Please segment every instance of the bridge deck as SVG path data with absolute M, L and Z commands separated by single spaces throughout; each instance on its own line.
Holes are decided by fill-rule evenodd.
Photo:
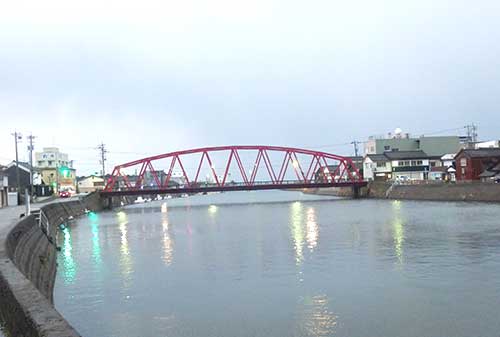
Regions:
M 367 182 L 362 181 L 356 182 L 348 181 L 350 182 L 318 183 L 297 183 L 277 184 L 273 184 L 239 185 L 233 185 L 217 186 L 217 185 L 193 187 L 173 187 L 165 188 L 117 190 L 111 191 L 102 191 L 100 195 L 107 196 L 120 196 L 143 195 L 170 194 L 186 194 L 208 192 L 237 191 L 266 190 L 281 189 L 279 190 L 293 189 L 316 188 L 341 187 L 362 187 L 367 185 Z

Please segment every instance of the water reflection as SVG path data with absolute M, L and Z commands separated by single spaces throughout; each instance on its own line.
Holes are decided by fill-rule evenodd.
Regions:
M 62 253 L 63 274 L 64 284 L 71 284 L 74 282 L 76 273 L 76 265 L 72 255 L 71 228 L 65 227 L 62 231 L 64 238 L 62 249 L 63 255 Z
M 216 205 L 210 205 L 208 208 L 208 212 L 210 216 L 214 216 L 217 212 L 218 209 Z
M 127 236 L 128 232 L 128 217 L 126 213 L 121 211 L 116 214 L 118 219 L 120 234 L 121 234 L 120 247 L 120 265 L 124 283 L 125 288 L 130 287 L 130 277 L 133 271 L 132 262 L 129 249 Z
M 306 234 L 306 238 L 308 245 L 309 250 L 312 252 L 317 245 L 319 233 L 319 229 L 317 224 L 315 211 L 313 207 L 309 207 L 307 213 Z
M 171 265 L 173 260 L 173 241 L 170 236 L 169 230 L 168 211 L 167 204 L 163 203 L 161 207 L 161 215 L 162 227 L 163 237 L 162 241 L 163 245 L 163 260 L 166 266 Z
M 301 299 L 300 307 L 300 314 L 301 316 L 299 320 L 301 326 L 300 328 L 305 336 L 313 336 L 318 337 L 335 335 L 335 331 L 337 326 L 338 316 L 329 310 L 328 296 L 324 295 L 308 296 Z
M 295 254 L 295 259 L 296 265 L 300 265 L 303 261 L 303 250 L 304 240 L 303 217 L 303 206 L 301 202 L 297 201 L 291 204 L 290 209 L 290 225 Z
M 92 256 L 93 260 L 95 263 L 96 267 L 99 267 L 102 263 L 101 252 L 99 236 L 99 217 L 94 213 L 90 213 L 93 215 L 89 215 L 90 223 L 91 221 L 92 243 Z
M 399 265 L 404 263 L 403 247 L 404 241 L 404 224 L 401 212 L 401 202 L 397 200 L 392 202 L 393 216 L 392 224 L 393 230 L 393 238 L 395 254 L 398 260 Z

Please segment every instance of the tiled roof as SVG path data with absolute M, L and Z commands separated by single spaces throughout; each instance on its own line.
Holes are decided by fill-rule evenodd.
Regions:
M 498 157 L 500 157 L 500 148 L 485 148 L 481 149 L 465 149 L 459 152 L 459 154 L 464 154 L 469 157 L 474 158 Z
M 367 157 L 369 157 L 372 161 L 376 162 L 381 161 L 386 161 L 389 159 L 383 154 L 368 154 Z
M 391 151 L 393 152 L 388 152 L 384 153 L 386 157 L 390 159 L 390 160 L 409 159 L 419 159 L 428 158 L 428 156 L 425 152 L 421 151 Z
M 479 176 L 479 177 L 484 178 L 492 177 L 496 175 L 497 173 L 497 172 L 486 170 L 482 172 Z

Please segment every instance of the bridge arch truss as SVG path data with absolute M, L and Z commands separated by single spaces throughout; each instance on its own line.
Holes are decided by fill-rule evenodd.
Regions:
M 214 190 L 235 189 L 235 186 L 241 186 L 241 189 L 254 189 L 281 188 L 292 185 L 302 187 L 335 186 L 362 184 L 363 180 L 358 169 L 350 158 L 325 152 L 289 147 L 254 145 L 256 146 L 229 146 L 207 147 L 173 152 L 144 158 L 115 166 L 110 177 L 107 181 L 104 192 L 122 191 L 137 192 L 146 190 L 162 192 L 170 191 L 174 188 L 179 189 L 197 189 L 210 188 Z M 202 167 L 207 171 L 207 180 L 203 181 Z M 214 157 L 219 157 L 218 164 L 214 166 Z M 247 160 L 246 165 L 243 159 L 243 154 Z M 191 170 L 186 169 L 188 165 L 192 166 Z M 130 170 L 135 170 L 134 174 L 130 174 Z M 236 176 L 240 177 L 235 181 Z

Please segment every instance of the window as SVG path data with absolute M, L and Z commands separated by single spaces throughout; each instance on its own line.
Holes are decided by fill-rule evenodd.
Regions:
M 390 150 L 390 146 L 389 145 L 385 145 L 387 146 L 384 146 L 384 151 L 389 151 Z
M 463 167 L 462 166 L 461 171 L 462 176 L 465 176 L 465 168 Z
M 417 165 L 417 161 L 413 160 L 412 162 L 411 160 L 411 166 L 416 166 Z
M 392 151 L 395 152 L 399 151 L 399 148 L 393 148 Z
M 421 166 L 422 164 L 423 166 L 423 161 L 422 160 L 418 160 L 417 163 L 417 165 Z
M 404 162 L 403 161 L 399 161 L 398 164 L 398 166 L 404 166 Z
M 437 166 L 436 165 L 436 162 L 430 162 L 430 166 L 433 167 Z
M 54 154 L 52 152 L 50 155 L 50 158 L 54 158 Z
M 44 159 L 48 158 L 47 157 L 47 154 L 43 154 L 42 157 Z
M 465 158 L 461 158 L 460 161 L 460 166 L 465 167 L 467 166 L 467 159 Z
M 53 163 L 53 161 L 49 160 L 48 163 L 48 164 L 50 167 Z
M 373 146 L 370 147 L 370 152 L 373 152 L 371 153 L 375 152 L 375 150 Z
M 384 162 L 377 162 L 377 167 L 385 167 L 386 165 L 386 163 Z

